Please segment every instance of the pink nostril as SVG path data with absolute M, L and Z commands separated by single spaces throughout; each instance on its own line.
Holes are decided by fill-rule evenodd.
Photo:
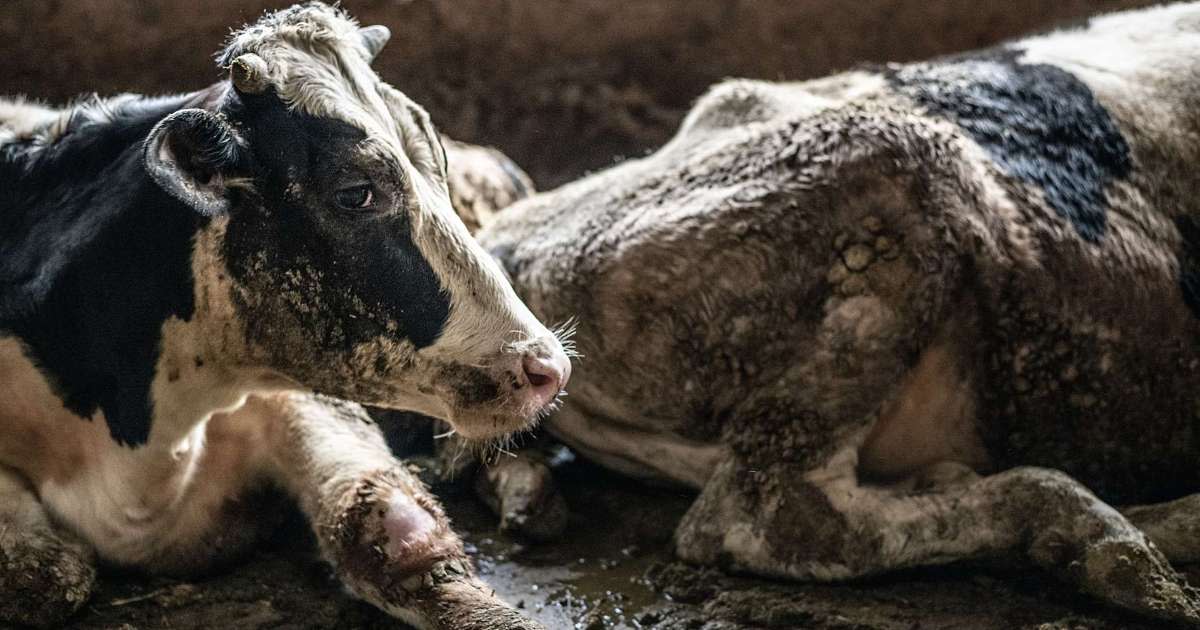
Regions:
M 534 387 L 540 387 L 549 384 L 553 381 L 552 377 L 534 372 L 527 371 L 526 375 L 530 383 Z
M 555 393 L 564 386 L 569 368 L 569 364 L 564 357 L 543 358 L 531 355 L 526 355 L 523 360 L 523 366 L 526 378 L 531 386 L 535 389 L 552 389 Z

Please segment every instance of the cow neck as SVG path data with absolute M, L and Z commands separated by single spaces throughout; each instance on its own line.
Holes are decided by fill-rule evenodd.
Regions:
M 157 122 L 170 113 L 204 99 L 194 94 L 168 98 L 123 100 L 118 107 L 99 114 L 78 114 L 50 144 L 28 152 L 19 168 L 0 172 L 6 192 L 0 199 L 0 247 L 6 252 L 0 294 L 0 334 L 13 334 L 21 340 L 30 359 L 46 377 L 67 409 L 85 420 L 102 411 L 113 439 L 134 447 L 148 442 L 155 420 L 163 424 L 160 434 L 197 423 L 212 412 L 200 413 L 202 406 L 218 409 L 227 397 L 216 383 L 220 376 L 182 383 L 182 372 L 164 371 L 170 349 L 189 342 L 163 336 L 192 321 L 195 305 L 191 242 L 209 220 L 163 192 L 146 174 L 141 161 L 142 141 Z M 204 404 L 197 403 L 204 386 L 222 394 Z

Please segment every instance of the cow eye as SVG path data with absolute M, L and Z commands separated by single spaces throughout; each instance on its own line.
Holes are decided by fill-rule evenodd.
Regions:
M 340 207 L 344 209 L 362 209 L 370 207 L 374 202 L 374 194 L 371 185 L 358 185 L 340 189 L 335 192 L 335 203 Z

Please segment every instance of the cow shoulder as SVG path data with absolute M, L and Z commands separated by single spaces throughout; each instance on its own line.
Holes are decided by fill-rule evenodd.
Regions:
M 115 439 L 123 443 L 140 443 L 148 437 L 150 422 L 149 392 L 155 369 L 162 323 L 171 317 L 188 318 L 193 307 L 189 242 L 203 219 L 155 187 L 141 165 L 141 143 L 153 126 L 166 114 L 179 108 L 187 97 L 148 99 L 126 97 L 111 101 L 97 101 L 64 113 L 41 133 L 31 133 L 0 148 L 0 333 L 20 338 L 31 361 L 45 374 L 68 410 L 87 419 L 102 410 Z

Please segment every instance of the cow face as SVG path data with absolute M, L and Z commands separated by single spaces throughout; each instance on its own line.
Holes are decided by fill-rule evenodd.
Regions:
M 452 209 L 447 192 L 445 154 L 425 111 L 376 76 L 368 65 L 388 38 L 384 27 L 359 28 L 341 12 L 315 3 L 271 14 L 235 35 L 219 60 L 230 71 L 230 86 L 214 110 L 183 109 L 162 121 L 146 142 L 146 166 L 160 186 L 213 219 L 198 240 L 194 259 L 198 300 L 215 323 L 214 340 L 236 328 L 237 352 L 223 351 L 248 366 L 267 366 L 272 373 L 325 393 L 375 405 L 414 410 L 445 419 L 465 438 L 488 438 L 520 429 L 551 406 L 569 377 L 570 364 L 561 344 L 521 303 L 492 259 L 478 247 Z

